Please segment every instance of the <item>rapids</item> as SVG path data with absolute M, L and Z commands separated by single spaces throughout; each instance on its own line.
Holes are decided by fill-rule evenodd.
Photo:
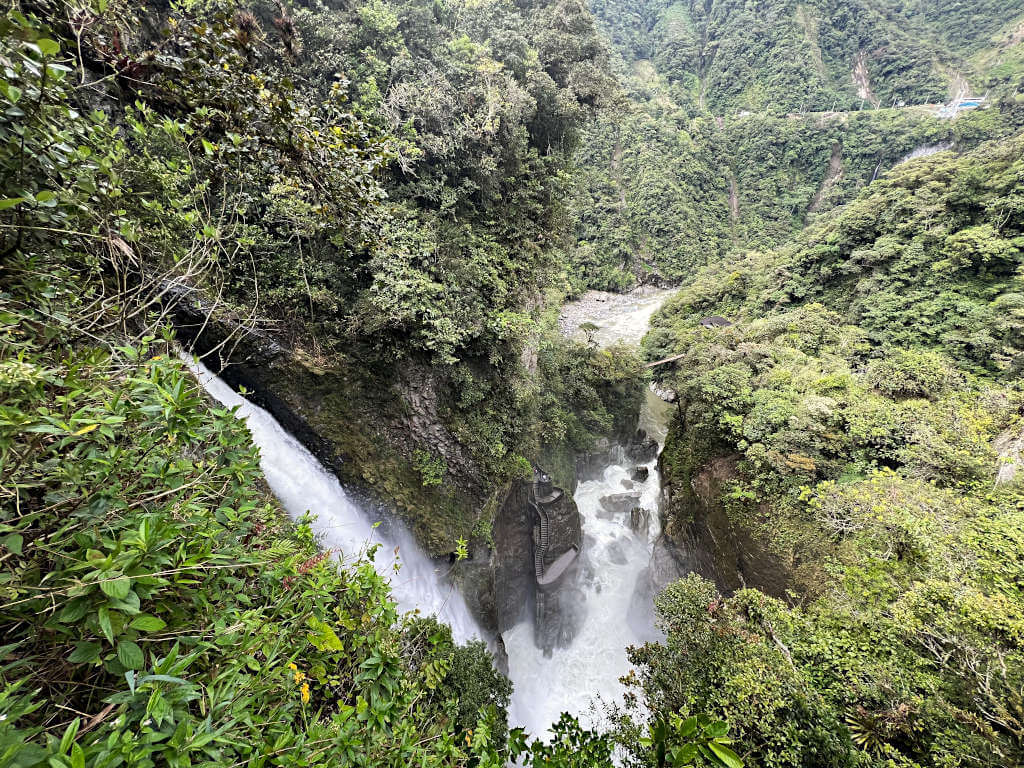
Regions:
M 556 648 L 548 658 L 534 643 L 531 623 L 521 623 L 503 635 L 514 690 L 509 713 L 510 725 L 524 727 L 531 733 L 542 736 L 564 711 L 595 727 L 602 722 L 602 705 L 620 701 L 624 689 L 618 679 L 630 671 L 625 647 L 658 637 L 653 625 L 653 605 L 636 605 L 635 592 L 649 563 L 652 546 L 658 534 L 658 514 L 661 490 L 656 458 L 642 465 L 649 469 L 648 479 L 628 489 L 624 483 L 637 463 L 627 460 L 620 450 L 617 461 L 607 466 L 599 478 L 579 483 L 574 496 L 583 521 L 582 584 L 586 613 L 581 629 L 567 648 Z M 599 327 L 591 336 L 600 347 L 616 343 L 638 344 L 648 328 L 650 318 L 672 292 L 650 289 L 622 295 L 591 292 L 563 309 L 560 325 L 565 335 L 576 335 L 578 326 L 588 322 Z M 601 518 L 601 497 L 628 490 L 641 493 L 640 505 L 651 512 L 651 527 L 646 537 L 632 533 L 627 517 Z M 639 425 L 663 447 L 670 406 L 648 389 L 639 418 Z

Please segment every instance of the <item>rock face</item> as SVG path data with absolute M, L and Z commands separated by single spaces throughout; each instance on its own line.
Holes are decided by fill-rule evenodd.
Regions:
M 630 510 L 638 504 L 640 500 L 640 494 L 635 492 L 606 495 L 600 499 L 601 508 L 597 513 L 599 518 L 604 519 L 626 518 L 629 514 Z
M 668 387 L 653 382 L 648 386 L 654 394 L 662 400 L 669 403 L 675 403 L 678 399 L 678 395 L 675 391 Z
M 630 512 L 630 527 L 633 532 L 639 536 L 646 537 L 650 531 L 651 512 L 641 507 L 634 507 Z
M 1022 480 L 1021 467 L 1024 462 L 1024 430 L 1013 432 L 1008 432 L 1000 435 L 994 442 L 993 448 L 998 454 L 997 472 L 995 482 L 995 486 L 1010 486 L 1019 484 Z
M 188 287 L 167 286 L 164 302 L 181 343 L 230 385 L 247 388 L 247 396 L 270 413 L 350 489 L 358 490 L 406 520 L 429 555 L 447 556 L 454 541 L 472 527 L 489 494 L 483 470 L 443 421 L 439 383 L 428 365 L 414 362 L 392 370 L 367 373 L 363 365 L 340 358 L 327 368 L 286 347 L 272 337 L 218 311 Z M 444 462 L 443 485 L 425 486 L 414 464 L 414 452 L 423 448 Z M 423 509 L 446 510 L 446 515 L 419 515 Z
M 595 445 L 593 450 L 576 456 L 576 475 L 578 482 L 585 482 L 599 478 L 607 466 L 615 462 L 616 457 L 620 455 L 622 450 L 620 446 L 611 444 L 607 438 L 601 438 Z
M 421 545 L 434 557 L 448 556 L 451 545 L 487 505 L 489 492 L 482 471 L 441 418 L 442 396 L 430 366 L 410 363 L 388 373 L 360 379 L 361 365 L 322 368 L 264 333 L 216 313 L 191 288 L 168 286 L 165 304 L 182 344 L 199 356 L 232 387 L 245 387 L 253 401 L 267 410 L 322 462 L 336 473 L 364 509 L 383 518 L 400 517 L 408 521 Z M 537 645 L 547 651 L 570 642 L 581 621 L 582 595 L 576 585 L 582 532 L 579 512 L 570 494 L 554 486 L 549 477 L 538 470 L 532 480 L 513 483 L 494 517 L 492 529 L 498 547 L 491 553 L 482 541 L 471 541 L 471 556 L 453 569 L 468 605 L 483 628 L 499 635 L 533 614 Z M 419 446 L 444 460 L 443 485 L 426 487 L 413 465 L 412 453 Z M 606 441 L 592 457 L 594 472 L 618 449 Z M 445 514 L 413 514 L 418 510 L 438 510 Z
M 640 482 L 645 482 L 649 476 L 649 468 L 645 466 L 638 466 L 633 468 L 631 475 L 633 481 Z
M 502 544 L 492 556 L 495 613 L 492 626 L 501 634 L 533 615 L 536 642 L 539 647 L 549 652 L 555 647 L 567 645 L 575 635 L 581 621 L 582 596 L 576 585 L 579 567 L 578 556 L 582 541 L 581 519 L 575 503 L 569 495 L 554 485 L 545 473 L 536 471 L 532 482 L 521 481 L 516 483 L 500 509 L 494 524 L 494 538 Z
M 739 455 L 718 453 L 714 447 L 701 449 L 700 435 L 686 433 L 678 416 L 672 424 L 666 446 L 658 461 L 663 483 L 662 526 L 665 542 L 661 549 L 672 552 L 672 561 L 691 572 L 695 572 L 715 582 L 722 592 L 728 594 L 744 587 L 755 587 L 772 596 L 783 597 L 792 580 L 792 570 L 777 554 L 767 549 L 750 530 L 731 518 L 721 500 L 727 484 L 739 476 Z M 661 553 L 660 565 L 665 573 L 671 573 L 670 561 Z
M 657 441 L 653 438 L 648 436 L 644 430 L 639 429 L 625 447 L 625 455 L 629 458 L 639 463 L 645 463 L 655 459 L 658 455 L 658 451 L 659 447 Z

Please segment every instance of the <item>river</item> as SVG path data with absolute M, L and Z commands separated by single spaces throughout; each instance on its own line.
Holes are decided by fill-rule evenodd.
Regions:
M 647 480 L 632 480 L 635 465 L 618 452 L 618 458 L 603 469 L 598 478 L 579 483 L 574 496 L 582 518 L 584 532 L 580 590 L 584 597 L 585 620 L 569 647 L 555 649 L 547 658 L 534 642 L 533 627 L 524 621 L 503 636 L 514 692 L 509 714 L 510 723 L 542 736 L 564 710 L 595 726 L 601 721 L 601 702 L 610 703 L 622 697 L 620 677 L 629 671 L 625 647 L 654 637 L 651 606 L 634 597 L 640 580 L 644 577 L 657 531 L 660 487 L 656 458 L 646 462 Z M 200 363 L 184 357 L 209 395 L 227 407 L 238 407 L 237 415 L 245 420 L 261 455 L 261 466 L 270 487 L 291 517 L 298 520 L 310 511 L 314 531 L 336 556 L 350 558 L 376 544 L 375 567 L 389 582 L 400 610 L 435 614 L 452 628 L 454 638 L 460 642 L 484 635 L 446 574 L 447 569 L 424 556 L 405 527 L 393 522 L 385 535 L 351 498 L 337 479 L 266 411 L 242 397 Z M 639 344 L 651 316 L 670 294 L 666 291 L 644 291 L 625 295 L 591 293 L 564 308 L 561 328 L 570 335 L 579 324 L 591 323 L 599 327 L 589 332 L 597 344 L 617 342 Z M 633 534 L 627 516 L 602 514 L 601 497 L 628 491 L 640 494 L 639 506 L 651 511 L 650 531 Z M 669 407 L 649 390 L 639 417 L 640 425 L 663 446 Z
M 582 554 L 585 620 L 568 648 L 556 648 L 548 657 L 534 644 L 532 627 L 524 622 L 503 636 L 514 690 L 510 711 L 510 722 L 541 736 L 563 711 L 574 714 L 589 726 L 601 726 L 604 705 L 621 701 L 624 688 L 618 679 L 630 671 L 625 647 L 655 638 L 652 606 L 635 599 L 639 581 L 645 577 L 653 544 L 658 534 L 658 515 L 661 487 L 656 458 L 642 464 L 648 471 L 646 482 L 633 481 L 632 470 L 638 465 L 619 452 L 617 460 L 605 467 L 599 478 L 579 483 L 574 496 L 582 518 L 584 536 Z M 616 343 L 639 344 L 648 327 L 650 318 L 672 292 L 647 289 L 628 294 L 609 294 L 592 291 L 564 308 L 559 321 L 564 334 L 575 336 L 578 326 L 588 322 L 598 327 L 589 334 L 600 347 Z M 625 492 L 639 492 L 639 506 L 652 512 L 650 528 L 646 535 L 632 532 L 627 515 L 610 516 L 603 512 L 602 497 Z M 663 447 L 670 406 L 648 389 L 639 418 L 639 425 Z

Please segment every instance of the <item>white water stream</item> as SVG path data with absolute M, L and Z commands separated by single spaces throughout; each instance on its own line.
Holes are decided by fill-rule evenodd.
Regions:
M 602 722 L 602 705 L 620 701 L 624 688 L 618 679 L 631 671 L 625 648 L 657 637 L 653 625 L 653 605 L 639 604 L 634 595 L 639 580 L 643 578 L 658 531 L 658 512 L 661 488 L 656 459 L 643 464 L 649 472 L 646 482 L 631 481 L 631 471 L 638 464 L 623 457 L 605 468 L 600 478 L 580 483 L 574 496 L 582 518 L 584 539 L 582 555 L 584 572 L 581 586 L 584 599 L 585 620 L 568 648 L 557 648 L 547 657 L 536 647 L 530 622 L 521 623 L 503 635 L 514 689 L 510 710 L 510 722 L 542 736 L 564 711 L 575 715 L 593 727 Z M 638 344 L 647 329 L 651 315 L 671 294 L 666 291 L 646 291 L 624 296 L 592 293 L 562 310 L 562 332 L 572 335 L 578 326 L 588 322 L 598 326 L 591 336 L 603 347 L 615 342 Z M 652 512 L 650 530 L 645 536 L 632 533 L 627 515 L 602 515 L 602 497 L 626 492 L 640 493 L 639 506 Z M 648 390 L 640 417 L 640 426 L 663 447 L 670 406 Z
M 381 545 L 374 558 L 374 567 L 389 582 L 399 609 L 404 612 L 419 609 L 422 614 L 433 614 L 452 627 L 453 636 L 458 643 L 483 635 L 460 594 L 446 577 L 445 568 L 439 567 L 421 552 L 410 533 L 397 523 L 391 525 L 387 538 L 345 492 L 335 475 L 329 471 L 267 412 L 244 398 L 192 357 L 186 356 L 185 360 L 209 394 L 225 406 L 238 408 L 237 415 L 244 419 L 260 452 L 260 463 L 270 487 L 292 519 L 300 519 L 308 510 L 314 517 L 312 527 L 325 549 L 329 549 L 340 559 L 351 560 L 374 544 Z
M 532 624 L 523 621 L 504 636 L 514 690 L 509 725 L 526 727 L 531 734 L 543 735 L 564 710 L 596 725 L 600 720 L 600 703 L 617 701 L 623 692 L 619 678 L 629 671 L 625 647 L 654 637 L 650 605 L 635 605 L 634 592 L 649 561 L 652 543 L 656 537 L 660 484 L 655 459 L 646 463 L 650 476 L 642 483 L 629 479 L 636 462 L 624 459 L 605 468 L 600 478 L 580 483 L 574 496 L 583 521 L 582 581 L 586 618 L 569 647 L 556 649 L 548 658 L 535 645 Z M 382 544 L 374 559 L 375 568 L 389 581 L 400 610 L 433 614 L 450 625 L 457 642 L 483 636 L 461 596 L 440 567 L 424 555 L 406 529 L 393 523 L 387 538 L 345 492 L 338 480 L 267 412 L 242 397 L 200 363 L 184 357 L 208 394 L 243 417 L 260 452 L 262 469 L 273 492 L 294 520 L 312 512 L 314 530 L 323 545 L 341 559 L 352 559 L 376 543 Z M 617 341 L 637 343 L 646 331 L 650 317 L 669 295 L 664 291 L 647 291 L 631 296 L 591 297 L 567 306 L 562 327 L 571 334 L 579 324 L 590 321 L 601 328 L 593 336 L 602 346 Z M 602 516 L 601 497 L 624 492 L 640 493 L 640 506 L 651 511 L 651 528 L 645 536 L 632 533 L 627 515 Z M 640 416 L 640 427 L 664 445 L 668 406 L 649 391 Z

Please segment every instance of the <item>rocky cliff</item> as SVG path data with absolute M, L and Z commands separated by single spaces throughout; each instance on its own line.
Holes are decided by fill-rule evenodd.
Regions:
M 675 580 L 693 571 L 711 580 L 726 594 L 745 587 L 757 588 L 773 596 L 783 596 L 792 576 L 789 567 L 778 554 L 768 550 L 739 516 L 732 514 L 724 496 L 730 482 L 740 476 L 739 456 L 725 446 L 717 445 L 696 429 L 687 429 L 684 412 L 680 410 L 673 419 L 659 465 L 663 483 L 662 534 L 655 546 L 648 578 L 647 590 L 652 596 Z
M 199 357 L 233 387 L 246 389 L 247 396 L 269 412 L 354 491 L 399 515 L 411 525 L 418 540 L 434 556 L 450 554 L 458 537 L 470 539 L 481 514 L 487 509 L 494 491 L 482 481 L 483 472 L 441 419 L 437 380 L 426 365 L 413 361 L 385 370 L 369 370 L 357 360 L 344 358 L 328 363 L 313 360 L 301 352 L 286 348 L 271 336 L 222 313 L 215 313 L 195 292 L 183 289 L 169 291 L 167 304 L 181 343 Z M 437 460 L 438 477 L 428 479 L 416 465 L 418 449 Z
M 560 488 L 539 468 L 531 479 L 513 482 L 507 488 L 488 489 L 471 457 L 440 419 L 437 385 L 428 368 L 414 363 L 370 379 L 354 365 L 323 366 L 278 343 L 273 337 L 215 312 L 190 290 L 169 290 L 167 306 L 181 342 L 233 387 L 242 388 L 337 475 L 365 507 L 386 518 L 396 514 L 410 524 L 418 540 L 434 557 L 451 556 L 452 542 L 462 536 L 470 541 L 469 557 L 454 569 L 469 607 L 484 628 L 498 635 L 533 615 L 539 645 L 546 649 L 567 644 L 574 634 L 576 558 L 582 539 L 580 516 L 571 495 L 576 478 L 567 476 L 568 489 Z M 438 485 L 426 485 L 414 465 L 412 446 L 426 445 L 444 461 L 443 479 Z M 476 533 L 481 517 L 494 514 L 491 542 Z

